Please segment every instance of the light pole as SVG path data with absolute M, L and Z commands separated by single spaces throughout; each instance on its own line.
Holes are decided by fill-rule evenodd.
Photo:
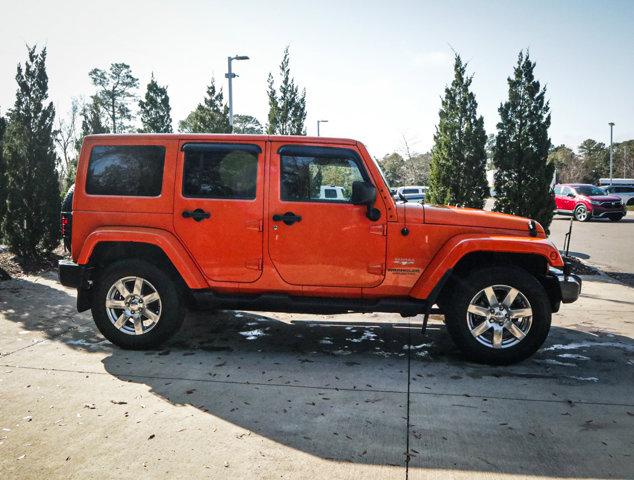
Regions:
M 609 161 L 609 169 L 610 181 L 610 185 L 612 185 L 613 181 L 613 128 L 615 124 L 612 122 L 609 123 L 610 129 L 610 140 Z
M 233 107 L 232 84 L 232 79 L 239 76 L 232 72 L 232 61 L 235 60 L 239 61 L 242 60 L 247 60 L 250 58 L 247 56 L 241 56 L 237 55 L 233 57 L 227 57 L 228 61 L 228 72 L 224 75 L 228 80 L 228 95 L 229 117 L 229 123 L 233 132 Z
M 317 135 L 319 138 L 320 134 L 320 123 L 326 123 L 329 121 L 327 120 L 317 120 Z

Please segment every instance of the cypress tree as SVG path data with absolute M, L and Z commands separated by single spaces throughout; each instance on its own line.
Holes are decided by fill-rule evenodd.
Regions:
M 155 81 L 153 73 L 151 79 L 148 84 L 144 99 L 139 101 L 140 116 L 142 128 L 138 131 L 148 133 L 172 133 L 172 123 L 170 102 L 166 87 L 161 86 Z
M 184 132 L 193 133 L 231 133 L 231 127 L 229 121 L 229 113 L 228 106 L 224 103 L 224 99 L 222 89 L 217 91 L 213 76 L 210 84 L 207 88 L 207 94 L 202 104 L 200 104 L 183 120 L 179 124 L 179 130 Z
M 281 79 L 279 91 L 275 88 L 273 76 L 269 73 L 267 84 L 267 94 L 269 101 L 269 109 L 267 129 L 267 134 L 294 135 L 306 135 L 305 123 L 306 117 L 306 92 L 304 88 L 300 95 L 299 88 L 291 76 L 289 64 L 290 63 L 289 48 L 285 47 L 284 53 L 282 61 L 279 68 Z
M 477 116 L 477 104 L 474 93 L 470 89 L 473 77 L 466 74 L 466 65 L 456 53 L 454 67 L 454 78 L 450 86 L 446 87 L 439 114 L 439 121 L 434 138 L 435 143 L 432 152 L 429 179 L 430 188 L 428 194 L 429 202 L 443 204 L 482 208 L 488 193 L 488 186 L 486 178 L 486 144 L 487 138 L 484 128 L 482 116 Z
M 18 255 L 33 258 L 44 252 L 50 251 L 58 245 L 59 235 L 59 201 L 60 197 L 53 129 L 55 112 L 52 102 L 48 101 L 48 78 L 46 72 L 46 47 L 38 54 L 34 48 L 28 48 L 28 59 L 23 66 L 18 64 L 16 78 L 18 85 L 14 107 L 8 114 L 8 120 L 4 140 L 4 157 L 6 168 L 7 195 L 6 212 L 2 222 L 3 233 L 12 251 Z
M 552 219 L 555 206 L 550 191 L 555 166 L 547 160 L 551 144 L 548 131 L 551 122 L 549 103 L 545 98 L 546 91 L 534 77 L 535 63 L 530 60 L 529 53 L 521 51 L 512 77 L 508 77 L 508 100 L 499 106 L 500 121 L 497 125 L 497 133 L 493 160 L 497 171 L 495 175 L 495 186 L 496 194 L 495 211 L 524 216 L 537 220 L 547 231 Z
M 4 117 L 0 115 L 0 241 L 2 238 L 1 223 L 5 215 L 6 209 L 6 183 L 5 172 L 6 170 L 4 162 L 3 153 L 3 143 L 4 135 L 6 128 L 6 121 Z

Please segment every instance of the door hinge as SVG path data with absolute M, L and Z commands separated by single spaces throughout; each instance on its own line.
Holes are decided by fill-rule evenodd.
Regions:
M 263 223 L 261 219 L 257 220 L 255 220 L 247 221 L 245 225 L 247 229 L 256 231 L 261 232 L 263 231 Z
M 381 275 L 382 277 L 385 273 L 385 264 L 374 264 L 372 265 L 368 265 L 367 269 L 368 273 L 376 275 Z
M 379 235 L 384 236 L 386 235 L 386 227 L 385 223 L 380 225 L 371 225 L 369 228 L 371 234 Z
M 256 270 L 262 270 L 262 258 L 256 258 L 258 259 L 253 259 L 245 261 L 245 266 L 247 269 Z

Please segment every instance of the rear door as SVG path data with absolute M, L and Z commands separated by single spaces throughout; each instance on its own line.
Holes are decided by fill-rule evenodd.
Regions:
M 269 254 L 276 269 L 285 281 L 294 285 L 346 287 L 371 287 L 382 283 L 385 273 L 386 237 L 386 210 L 379 198 L 375 206 L 381 211 L 381 218 L 375 223 L 366 217 L 366 206 L 351 204 L 350 199 L 353 181 L 360 180 L 372 181 L 358 152 L 354 149 L 301 145 L 288 145 L 278 142 L 272 142 L 270 148 L 270 186 L 268 218 L 269 240 Z M 334 187 L 342 193 L 343 198 L 322 198 L 323 186 Z
M 576 201 L 574 197 L 569 196 L 570 194 L 574 194 L 573 190 L 567 186 L 563 186 L 560 194 L 556 200 L 558 209 L 565 211 L 573 211 L 576 203 Z
M 264 146 L 266 142 L 231 143 L 193 142 L 181 142 L 178 155 L 178 173 L 176 178 L 174 220 L 175 231 L 190 252 L 209 281 L 234 282 L 252 282 L 260 278 L 262 267 Z

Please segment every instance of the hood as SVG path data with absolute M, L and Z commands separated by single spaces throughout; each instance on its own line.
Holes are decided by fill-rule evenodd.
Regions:
M 587 199 L 591 201 L 600 202 L 616 202 L 616 201 L 620 202 L 621 198 L 617 196 L 613 195 L 595 195 L 591 196 L 583 195 L 582 197 Z
M 425 215 L 424 219 L 426 224 L 437 224 L 489 228 L 517 230 L 524 232 L 528 232 L 528 223 L 530 219 L 523 217 L 500 213 L 468 208 L 436 205 L 425 205 Z M 544 237 L 543 228 L 538 224 L 537 231 Z

